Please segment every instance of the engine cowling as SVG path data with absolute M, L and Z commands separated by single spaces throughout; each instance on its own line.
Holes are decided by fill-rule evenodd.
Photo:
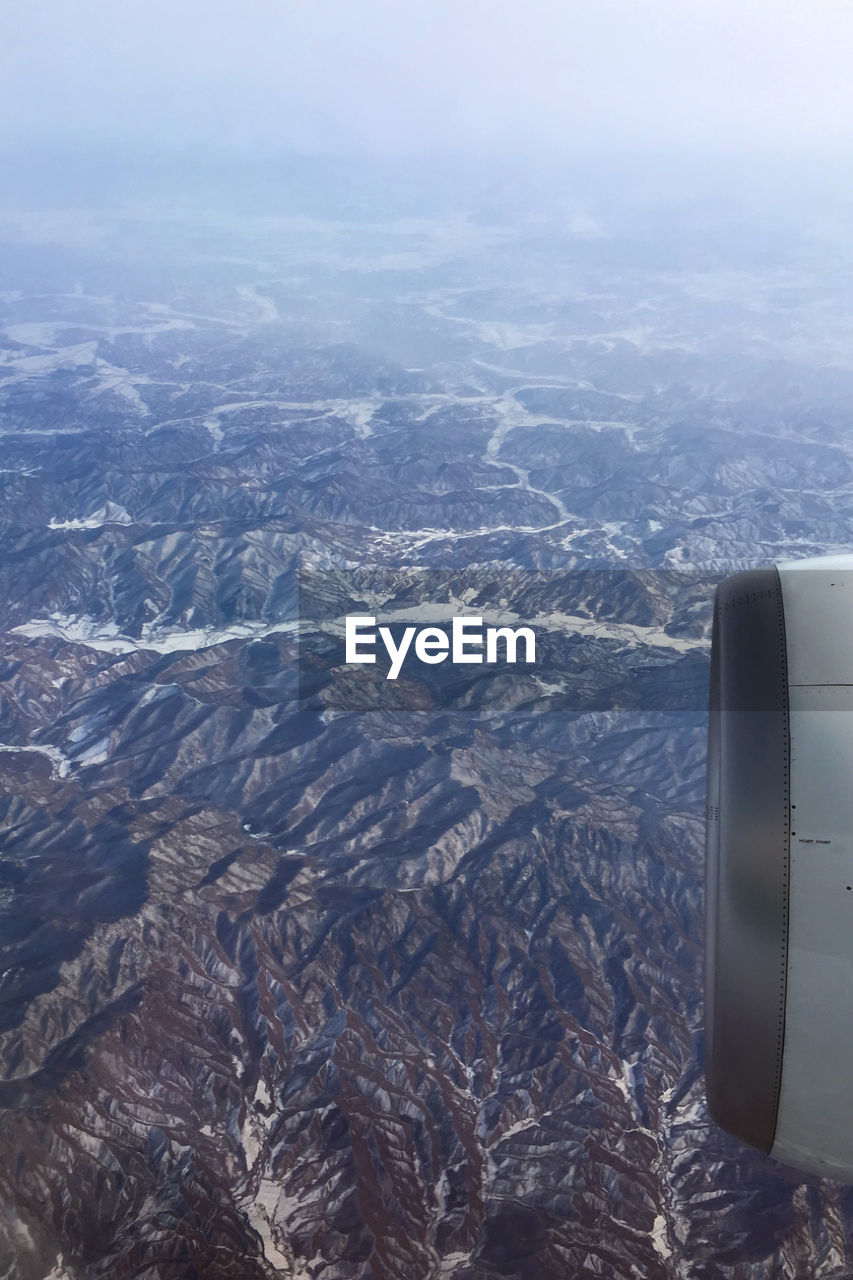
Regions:
M 853 1183 L 853 714 L 853 555 L 788 562 L 735 575 L 719 585 L 715 602 L 710 695 L 706 848 L 706 1080 L 710 1114 L 724 1129 L 790 1166 Z

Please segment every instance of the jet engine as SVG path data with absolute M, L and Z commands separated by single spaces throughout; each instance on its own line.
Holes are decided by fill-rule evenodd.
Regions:
M 723 1129 L 788 1165 L 841 1181 L 853 1180 L 853 554 L 808 559 L 740 573 L 722 581 L 716 592 L 711 659 L 706 846 L 706 1081 L 710 1114 Z

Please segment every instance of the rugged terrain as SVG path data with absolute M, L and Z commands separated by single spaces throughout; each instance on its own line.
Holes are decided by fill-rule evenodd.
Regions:
M 10 1280 L 261 1280 L 389 1280 L 614 1277 L 636 1280 L 840 1280 L 853 1272 L 853 1198 L 848 1190 L 798 1176 L 737 1145 L 707 1122 L 702 1087 L 702 862 L 707 654 L 713 582 L 726 569 L 848 546 L 853 512 L 849 277 L 828 245 L 776 247 L 750 267 L 698 233 L 680 250 L 590 219 L 400 218 L 375 211 L 326 217 L 74 212 L 5 215 L 0 310 L 0 662 L 0 947 L 0 1274 Z M 498 608 L 538 630 L 537 668 L 385 682 L 382 671 L 343 669 L 336 618 L 367 603 L 400 616 L 430 601 L 476 614 Z

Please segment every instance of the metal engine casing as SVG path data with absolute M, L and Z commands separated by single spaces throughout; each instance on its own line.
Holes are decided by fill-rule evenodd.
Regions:
M 724 1129 L 788 1165 L 840 1181 L 853 1182 L 853 713 L 853 554 L 788 562 L 735 575 L 719 585 L 715 602 L 710 696 L 706 854 L 706 1079 L 710 1114 Z

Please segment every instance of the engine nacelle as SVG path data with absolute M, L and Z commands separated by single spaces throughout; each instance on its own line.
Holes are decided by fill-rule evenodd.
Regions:
M 853 714 L 853 554 L 815 558 L 737 574 L 719 585 L 715 605 L 711 668 L 706 855 L 706 1078 L 710 1114 L 725 1130 L 786 1164 L 841 1181 L 853 1182 Z

